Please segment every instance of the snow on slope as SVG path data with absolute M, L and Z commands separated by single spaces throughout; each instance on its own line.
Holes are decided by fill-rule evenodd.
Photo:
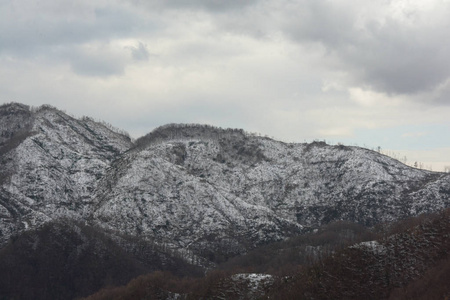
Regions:
M 450 177 L 446 174 L 414 169 L 379 153 L 356 147 L 332 146 L 319 142 L 308 144 L 288 144 L 250 135 L 241 130 L 216 128 L 211 126 L 170 124 L 157 129 L 133 143 L 128 137 L 88 118 L 75 119 L 54 108 L 45 106 L 35 110 L 18 104 L 0 106 L 0 244 L 6 241 L 10 235 L 25 229 L 34 227 L 60 216 L 77 218 L 118 232 L 141 236 L 182 252 L 192 260 L 197 256 L 216 262 L 230 255 L 244 252 L 256 245 L 286 238 L 336 220 L 347 220 L 371 225 L 448 207 L 450 199 Z
M 4 213 L 2 222 L 9 225 L 0 227 L 0 239 L 5 238 L 14 231 L 35 226 L 59 216 L 81 217 L 87 213 L 92 202 L 97 182 L 103 175 L 108 167 L 111 160 L 131 146 L 130 140 L 126 137 L 113 132 L 106 127 L 88 120 L 82 121 L 73 118 L 53 108 L 45 106 L 33 112 L 28 111 L 28 128 L 22 133 L 24 137 L 20 144 L 16 145 L 1 155 L 3 179 L 0 194 L 0 205 Z M 9 137 L 14 138 L 15 132 L 10 131 Z M 8 119 L 13 119 L 14 114 L 8 113 Z M 13 109 L 18 105 L 12 104 Z M 10 113 L 11 108 L 7 107 Z
M 281 239 L 305 231 L 307 226 L 314 228 L 334 220 L 349 220 L 369 225 L 389 221 L 448 206 L 449 194 L 442 187 L 449 187 L 449 176 L 411 168 L 395 160 L 372 151 L 356 147 L 330 146 L 323 143 L 301 144 L 286 144 L 265 138 L 249 136 L 234 130 L 220 130 L 206 126 L 194 125 L 189 126 L 171 125 L 150 134 L 151 139 L 125 154 L 113 165 L 99 189 L 100 206 L 95 210 L 93 217 L 99 224 L 131 234 L 144 235 L 171 245 L 175 248 L 186 248 L 203 256 L 209 253 L 240 253 L 255 245 Z M 435 195 L 432 208 L 423 193 Z

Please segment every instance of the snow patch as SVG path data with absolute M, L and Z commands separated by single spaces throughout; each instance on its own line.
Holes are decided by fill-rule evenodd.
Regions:
M 365 241 L 367 242 L 362 242 L 352 246 L 349 248 L 359 249 L 371 252 L 378 255 L 386 253 L 387 250 L 385 246 L 376 241 Z
M 236 274 L 231 277 L 233 281 L 246 281 L 248 284 L 249 289 L 253 290 L 251 291 L 256 291 L 261 289 L 265 286 L 269 284 L 273 283 L 274 279 L 272 275 L 268 274 L 246 273 L 239 273 L 241 274 Z

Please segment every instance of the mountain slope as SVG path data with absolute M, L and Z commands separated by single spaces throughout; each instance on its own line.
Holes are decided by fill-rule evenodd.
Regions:
M 76 119 L 48 105 L 35 109 L 19 104 L 0 106 L 0 244 L 4 244 L 12 234 L 36 227 L 60 217 L 82 220 L 101 227 L 151 240 L 178 253 L 192 263 L 208 266 L 212 262 L 221 262 L 234 255 L 245 252 L 254 247 L 308 231 L 335 220 L 346 220 L 370 226 L 449 207 L 450 195 L 450 174 L 425 171 L 409 167 L 391 158 L 363 148 L 328 145 L 322 142 L 306 144 L 289 144 L 247 134 L 242 130 L 217 128 L 210 126 L 172 124 L 160 127 L 133 143 L 127 136 L 89 118 Z
M 363 242 L 358 242 L 334 251 L 311 263 L 299 265 L 293 263 L 291 268 L 283 268 L 271 274 L 265 273 L 242 273 L 242 267 L 228 272 L 222 271 L 212 271 L 202 278 L 180 279 L 165 273 L 155 272 L 132 280 L 126 286 L 104 289 L 86 298 L 90 300 L 107 299 L 235 299 L 447 299 L 450 294 L 450 287 L 448 283 L 450 260 L 449 253 L 450 241 L 448 237 L 450 233 L 450 211 L 447 209 L 433 215 L 423 215 L 381 227 L 379 233 L 371 232 L 377 238 Z M 273 255 L 282 255 L 288 248 L 281 249 L 277 246 L 269 251 Z M 310 233 L 309 238 L 317 241 L 322 240 L 321 233 Z M 258 268 L 258 262 L 245 255 L 241 257 Z M 335 227 L 330 229 L 340 231 L 346 227 Z M 302 256 L 298 251 L 290 256 Z
M 98 180 L 103 176 L 111 161 L 131 146 L 131 142 L 129 138 L 121 134 L 115 133 L 103 125 L 88 119 L 77 120 L 54 108 L 48 106 L 44 106 L 32 111 L 29 107 L 17 104 L 11 104 L 0 107 L 0 133 L 3 150 L 0 159 L 1 166 L 0 209 L 0 214 L 2 221 L 0 228 L 0 245 L 5 242 L 11 233 L 36 226 L 60 216 L 70 216 L 81 219 L 90 210 L 90 206 L 95 202 L 94 195 Z
M 437 173 L 411 168 L 391 158 L 372 151 L 356 147 L 330 146 L 323 143 L 301 144 L 287 144 L 269 139 L 248 135 L 239 130 L 226 130 L 200 125 L 170 125 L 159 128 L 137 142 L 137 146 L 115 162 L 99 186 L 98 193 L 100 204 L 95 210 L 92 217 L 100 225 L 119 229 L 130 234 L 147 235 L 170 244 L 175 248 L 184 249 L 214 261 L 220 261 L 228 256 L 243 252 L 256 245 L 282 239 L 320 226 L 334 220 L 347 220 L 370 226 L 448 207 L 450 199 L 450 178 L 447 174 Z

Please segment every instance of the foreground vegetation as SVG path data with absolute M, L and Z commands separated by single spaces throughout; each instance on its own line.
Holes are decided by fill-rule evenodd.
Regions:
M 391 225 L 380 226 L 371 232 L 357 225 L 339 222 L 325 227 L 319 232 L 260 248 L 244 256 L 233 259 L 201 278 L 177 277 L 168 272 L 156 272 L 138 277 L 125 286 L 104 289 L 85 299 L 89 300 L 106 299 L 191 299 L 366 299 L 444 299 L 450 295 L 450 259 L 449 255 L 450 243 L 450 209 L 437 214 L 413 218 Z M 245 282 L 237 282 L 231 274 L 253 272 L 272 273 L 274 280 L 260 285 L 255 293 L 255 286 Z M 307 255 L 301 253 L 306 244 L 316 249 Z M 365 243 L 359 241 L 375 238 L 373 242 Z

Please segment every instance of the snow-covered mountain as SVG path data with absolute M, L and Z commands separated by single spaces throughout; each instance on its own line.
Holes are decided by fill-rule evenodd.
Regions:
M 87 118 L 78 120 L 52 107 L 44 106 L 32 110 L 27 106 L 19 104 L 11 104 L 0 107 L 0 219 L 0 243 L 4 243 L 10 235 L 24 229 L 32 228 L 59 217 L 83 218 L 89 215 L 96 200 L 95 193 L 98 181 L 103 177 L 113 160 L 132 146 L 130 138 L 113 131 L 106 126 Z
M 61 217 L 77 219 L 112 232 L 139 236 L 179 252 L 188 260 L 195 262 L 219 261 L 231 255 L 242 253 L 256 245 L 281 239 L 313 229 L 335 220 L 349 220 L 369 226 L 427 212 L 432 212 L 450 206 L 450 174 L 433 172 L 412 168 L 379 153 L 358 147 L 333 146 L 320 142 L 306 144 L 287 144 L 267 138 L 251 135 L 236 129 L 224 129 L 201 125 L 166 125 L 157 129 L 133 143 L 127 135 L 89 118 L 76 119 L 48 105 L 33 110 L 18 103 L 0 106 L 0 243 L 5 243 L 11 235 Z

